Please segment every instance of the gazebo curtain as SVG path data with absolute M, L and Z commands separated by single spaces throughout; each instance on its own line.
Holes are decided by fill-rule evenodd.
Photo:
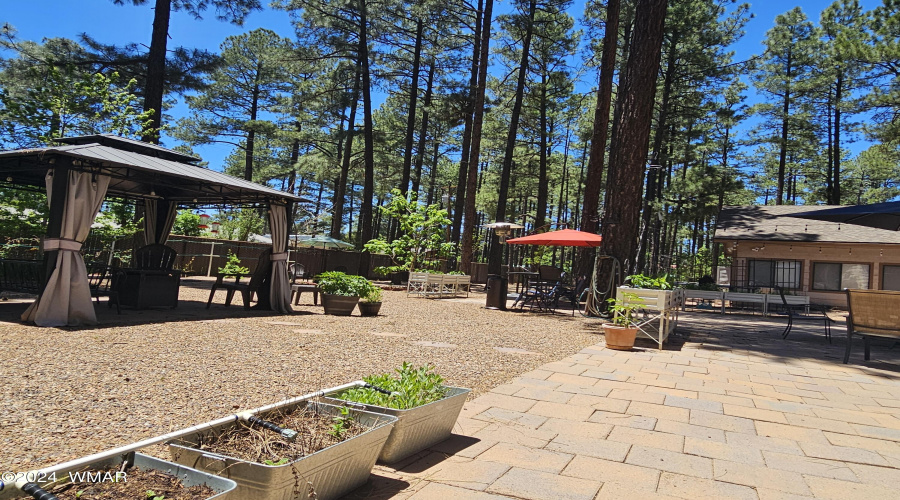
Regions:
M 60 238 L 45 238 L 43 245 L 44 251 L 57 251 L 56 266 L 40 296 L 23 314 L 22 319 L 40 326 L 69 326 L 92 325 L 97 323 L 84 261 L 80 251 L 82 244 L 88 236 L 93 222 L 104 200 L 110 181 L 110 177 L 69 170 L 60 234 Z M 46 177 L 48 200 L 52 199 L 52 169 Z
M 272 265 L 272 270 L 270 292 L 270 299 L 272 310 L 284 314 L 293 312 L 290 302 L 291 288 L 288 278 L 287 262 L 288 258 L 287 248 L 288 226 L 286 205 L 269 204 L 269 220 L 271 231 L 273 252 L 271 257 Z
M 160 205 L 157 199 L 144 199 L 143 233 L 144 241 L 146 245 L 157 243 L 165 244 L 174 225 L 177 210 L 175 202 L 163 202 L 162 206 L 166 208 L 165 212 L 161 213 L 159 210 Z M 162 220 L 162 224 L 160 227 L 160 220 Z

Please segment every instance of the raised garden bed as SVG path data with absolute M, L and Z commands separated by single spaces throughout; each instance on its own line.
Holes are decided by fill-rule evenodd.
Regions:
M 326 394 L 326 401 L 338 405 L 345 405 L 371 412 L 392 416 L 398 418 L 379 457 L 379 462 L 394 463 L 449 438 L 453 427 L 471 389 L 444 386 L 442 377 L 432 372 L 432 366 L 415 368 L 405 363 L 397 372 L 397 377 L 386 374 L 364 378 L 367 382 L 378 388 L 357 388 Z
M 210 499 L 221 500 L 241 498 L 233 495 L 236 485 L 233 481 L 142 454 L 135 454 L 132 466 L 122 471 L 123 457 L 101 460 L 90 465 L 85 469 L 57 472 L 54 476 L 60 481 L 53 486 L 41 485 L 45 490 L 54 495 L 60 500 L 118 500 L 129 499 L 152 500 L 205 500 Z
M 237 497 L 242 499 L 277 500 L 297 497 L 304 498 L 314 493 L 316 499 L 325 500 L 338 498 L 365 483 L 396 419 L 392 417 L 325 404 L 300 401 L 265 411 L 257 416 L 279 426 L 297 431 L 298 435 L 292 442 L 276 432 L 242 422 L 225 423 L 185 436 L 178 442 L 169 443 L 173 461 L 232 479 L 238 484 Z

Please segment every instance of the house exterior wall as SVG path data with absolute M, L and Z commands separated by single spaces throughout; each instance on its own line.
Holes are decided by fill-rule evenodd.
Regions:
M 882 265 L 900 265 L 900 245 L 890 244 L 855 243 L 823 243 L 760 241 L 745 240 L 741 241 L 717 239 L 722 245 L 726 255 L 733 258 L 732 285 L 746 278 L 747 268 L 750 260 L 795 260 L 801 262 L 800 289 L 795 291 L 809 296 L 811 303 L 846 308 L 846 297 L 842 291 L 831 291 L 813 290 L 812 277 L 813 263 L 820 262 L 869 265 L 869 289 L 882 289 Z

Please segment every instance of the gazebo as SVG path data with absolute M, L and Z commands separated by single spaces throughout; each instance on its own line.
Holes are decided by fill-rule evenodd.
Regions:
M 293 195 L 198 166 L 199 158 L 155 145 L 111 135 L 94 135 L 59 139 L 60 146 L 0 152 L 0 185 L 21 189 L 46 190 L 49 203 L 49 219 L 43 245 L 47 279 L 38 298 L 21 318 L 40 326 L 72 326 L 96 324 L 85 264 L 79 251 L 106 196 L 142 201 L 144 208 L 144 238 L 146 244 L 165 243 L 172 228 L 177 208 L 222 206 L 267 207 L 272 235 L 271 307 L 275 312 L 292 313 L 287 267 L 287 248 L 292 204 L 304 200 Z

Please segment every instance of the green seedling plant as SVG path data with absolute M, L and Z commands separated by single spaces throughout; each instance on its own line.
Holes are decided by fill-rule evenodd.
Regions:
M 158 495 L 152 490 L 147 490 L 146 495 L 147 500 L 165 500 L 165 496 L 163 495 Z
M 262 462 L 266 465 L 273 466 L 278 466 L 287 464 L 289 460 L 287 457 L 282 458 L 282 459 L 275 461 L 268 459 L 267 459 Z
M 644 302 L 637 294 L 625 292 L 622 299 L 611 298 L 606 301 L 610 304 L 608 310 L 612 315 L 610 322 L 615 325 L 620 327 L 629 328 L 635 323 L 634 319 L 636 315 L 635 311 L 643 306 Z
M 332 421 L 331 429 L 328 433 L 337 439 L 343 439 L 344 434 L 349 428 L 352 425 L 353 419 L 349 412 L 349 408 L 345 407 L 340 407 L 340 416 L 335 416 Z
M 672 284 L 669 280 L 668 274 L 655 278 L 641 274 L 634 275 L 631 275 L 626 277 L 625 281 L 635 288 L 641 288 L 663 290 L 669 290 L 673 288 Z
M 369 388 L 355 388 L 344 391 L 335 396 L 338 399 L 371 405 L 397 409 L 408 409 L 424 405 L 444 398 L 446 394 L 446 388 L 443 384 L 444 380 L 440 375 L 434 372 L 434 365 L 415 367 L 405 361 L 394 375 L 388 373 L 370 376 L 363 379 L 367 383 L 391 392 L 391 394 L 385 394 Z
M 235 254 L 229 249 L 227 261 L 225 266 L 219 268 L 219 272 L 221 273 L 233 275 L 240 274 L 249 274 L 249 268 L 241 266 L 241 261 L 236 254 Z

